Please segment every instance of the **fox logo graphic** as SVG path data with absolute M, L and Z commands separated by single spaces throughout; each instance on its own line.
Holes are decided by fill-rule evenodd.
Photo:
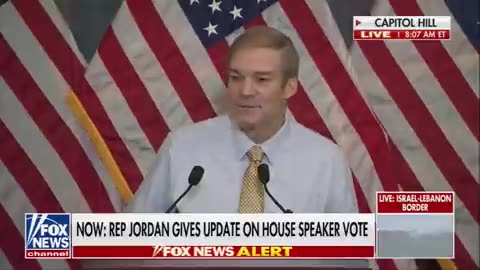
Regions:
M 70 214 L 40 214 L 34 213 L 32 214 L 25 214 L 25 250 L 26 258 L 49 258 L 47 257 L 62 258 L 69 257 L 70 249 Z

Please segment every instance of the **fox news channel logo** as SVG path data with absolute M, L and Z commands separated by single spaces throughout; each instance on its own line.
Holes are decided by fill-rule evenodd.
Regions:
M 70 258 L 71 242 L 70 236 L 71 220 L 70 214 L 50 214 L 28 213 L 25 216 L 25 258 Z

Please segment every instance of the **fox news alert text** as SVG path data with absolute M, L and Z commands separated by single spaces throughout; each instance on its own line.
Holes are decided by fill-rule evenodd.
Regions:
M 451 18 L 448 16 L 354 16 L 353 21 L 353 39 L 356 40 L 450 40 L 451 36 Z

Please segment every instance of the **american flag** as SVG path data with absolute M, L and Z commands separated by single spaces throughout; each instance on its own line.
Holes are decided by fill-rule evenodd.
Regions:
M 289 103 L 289 112 L 300 122 L 336 142 L 347 154 L 353 174 L 359 209 L 363 212 L 375 212 L 375 192 L 383 190 L 453 190 L 456 194 L 455 259 L 435 262 L 442 269 L 477 269 L 479 265 L 478 151 L 479 129 L 478 52 L 469 33 L 462 29 L 451 11 L 452 3 L 434 0 L 377 1 L 371 15 L 452 15 L 452 39 L 448 41 L 418 42 L 370 41 L 354 42 L 350 48 L 346 46 L 327 2 L 323 0 L 242 0 L 124 1 L 107 30 L 93 59 L 87 64 L 77 47 L 69 28 L 53 1 L 18 1 L 5 2 L 0 9 L 0 236 L 0 269 L 74 269 L 80 267 L 76 261 L 23 260 L 24 230 L 23 212 L 118 212 L 131 197 L 149 171 L 156 154 L 168 132 L 182 126 L 210 118 L 224 112 L 219 98 L 224 88 L 224 58 L 233 39 L 246 29 L 255 25 L 268 25 L 284 32 L 292 38 L 301 58 L 299 90 Z M 371 265 L 383 269 L 416 269 L 419 263 L 411 260 L 375 260 Z

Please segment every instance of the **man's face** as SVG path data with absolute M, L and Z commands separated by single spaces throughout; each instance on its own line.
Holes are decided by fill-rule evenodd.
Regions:
M 227 92 L 227 98 L 231 117 L 242 130 L 251 130 L 263 126 L 267 126 L 271 123 L 282 118 L 286 109 L 286 100 L 296 92 L 296 79 L 289 79 L 286 84 L 283 79 L 282 66 L 282 55 L 281 51 L 268 48 L 244 48 L 237 51 L 232 57 L 229 64 L 229 74 Z

